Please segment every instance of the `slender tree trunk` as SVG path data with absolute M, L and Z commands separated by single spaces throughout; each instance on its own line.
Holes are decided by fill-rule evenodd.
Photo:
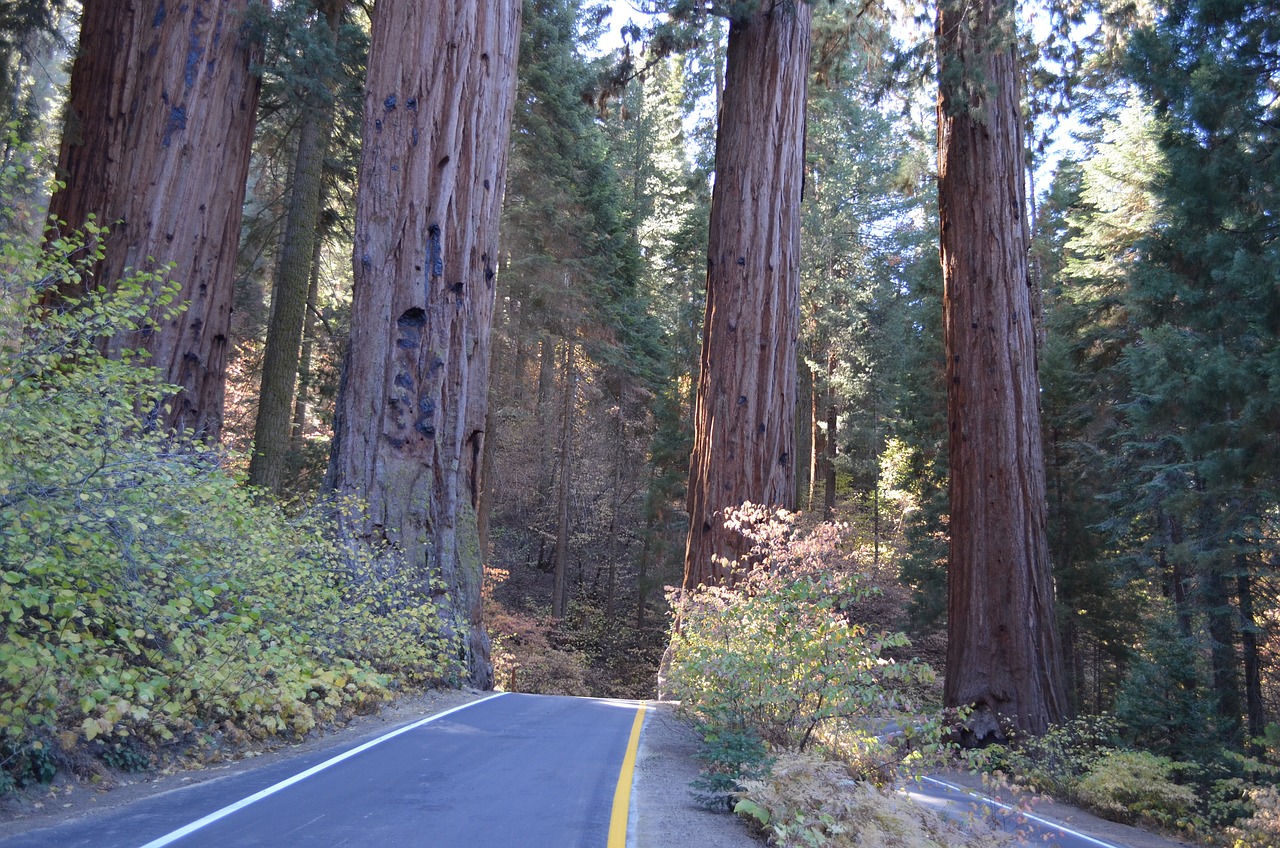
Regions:
M 254 448 L 248 469 L 250 483 L 279 495 L 289 444 L 290 421 L 308 298 L 316 254 L 315 248 L 322 208 L 324 163 L 330 144 L 333 119 L 333 104 L 311 95 L 303 102 L 291 182 L 291 192 L 280 258 L 277 263 L 254 434 Z M 330 49 L 335 49 L 347 0 L 332 0 L 324 10 L 324 16 L 312 23 Z
M 838 426 L 838 412 L 836 402 L 834 379 L 836 364 L 836 354 L 829 350 L 827 360 L 827 370 L 824 402 L 826 419 L 825 453 L 823 459 L 824 483 L 824 520 L 830 521 L 833 517 L 836 497 L 836 465 Z
M 809 508 L 809 495 L 812 477 L 813 434 L 811 413 L 814 395 L 813 374 L 802 357 L 798 365 L 798 394 L 796 406 L 796 455 L 799 460 L 797 465 L 795 502 Z
M 1237 561 L 1237 589 L 1241 618 L 1242 663 L 1243 667 L 1248 737 L 1255 740 L 1263 735 L 1267 722 L 1266 710 L 1262 695 L 1261 666 L 1257 634 L 1258 630 L 1254 612 L 1254 596 L 1252 582 L 1247 561 L 1242 555 Z
M 538 520 L 543 521 L 550 511 L 555 460 L 554 428 L 557 345 L 554 338 L 545 332 L 540 339 L 536 404 L 538 451 L 541 463 L 541 472 L 538 476 Z
M 291 451 L 300 452 L 305 441 L 308 415 L 310 409 L 313 374 L 312 365 L 317 327 L 315 318 L 318 308 L 318 295 L 321 257 L 323 244 L 322 233 L 317 233 L 313 247 L 312 265 L 305 312 L 304 329 L 298 365 L 297 392 L 294 407 L 294 417 L 291 435 Z
M 875 477 L 872 490 L 873 534 L 873 570 L 878 570 L 880 562 L 881 540 L 881 510 L 880 499 L 883 450 L 879 427 L 879 397 L 878 392 L 872 392 L 873 447 L 873 466 L 875 470 Z
M 1047 538 L 1044 470 L 1039 417 L 1034 325 L 1028 269 L 1019 84 L 1012 0 L 979 0 L 976 4 L 940 3 L 937 26 L 940 85 L 938 109 L 940 254 L 944 275 L 944 332 L 947 355 L 951 501 L 946 705 L 975 708 L 967 730 L 972 742 L 1001 737 L 1000 716 L 1007 717 L 1021 731 L 1040 734 L 1067 711 Z
M 611 508 L 607 547 L 608 557 L 605 608 L 605 619 L 612 622 L 615 604 L 619 553 L 618 546 L 618 521 L 621 504 L 621 477 L 624 454 L 625 425 L 621 402 L 616 420 L 611 493 Z M 621 398 L 623 392 L 619 391 L 617 396 Z
M 809 434 L 808 475 L 809 479 L 806 506 L 809 511 L 815 509 L 818 485 L 821 478 L 822 460 L 826 449 L 825 432 L 823 428 L 822 401 L 823 394 L 819 388 L 816 372 L 810 369 L 810 377 L 812 388 L 810 397 L 808 426 Z
M 569 527 L 569 505 L 572 446 L 573 415 L 575 398 L 574 371 L 574 343 L 570 339 L 566 343 L 563 364 L 564 382 L 558 469 L 556 540 L 552 613 L 554 619 L 559 620 L 564 617 L 567 606 L 567 594 L 566 575 Z
M 188 308 L 153 331 L 113 341 L 114 349 L 147 349 L 164 380 L 183 389 L 171 403 L 166 424 L 211 442 L 218 439 L 222 425 L 233 281 L 259 84 L 250 71 L 251 49 L 242 36 L 244 16 L 252 0 L 188 0 L 182 4 L 153 0 L 83 0 L 79 51 L 71 76 L 71 91 L 57 172 L 66 185 L 51 198 L 50 215 L 76 229 L 92 215 L 111 228 L 106 255 L 86 284 L 113 286 L 132 269 L 148 269 L 174 263 L 168 277 L 182 285 L 178 297 Z
M 717 167 L 710 221 L 706 311 L 690 476 L 688 510 L 690 525 L 685 561 L 684 588 L 726 580 L 728 563 L 745 553 L 746 541 L 723 526 L 724 510 L 746 502 L 790 508 L 794 495 L 795 456 L 794 419 L 798 314 L 800 219 L 811 8 L 807 2 L 764 0 L 757 11 L 730 24 L 724 92 L 716 148 Z
M 644 628 L 648 589 L 647 585 L 649 560 L 651 556 L 653 533 L 649 532 L 645 534 L 638 566 L 637 581 L 637 600 L 635 624 L 635 628 L 638 632 Z M 659 523 L 655 518 L 655 523 Z
M 1214 694 L 1216 698 L 1220 732 L 1225 740 L 1237 746 L 1241 741 L 1243 707 L 1237 670 L 1239 662 L 1235 644 L 1235 610 L 1231 604 L 1227 585 L 1221 569 L 1225 562 L 1212 560 L 1207 563 L 1200 580 L 1201 595 L 1210 643 L 1210 655 Z
M 368 502 L 368 516 L 346 516 L 352 533 L 397 544 L 450 625 L 462 634 L 472 682 L 486 688 L 493 684 L 488 641 L 480 621 L 482 573 L 476 513 L 481 492 L 498 225 L 513 104 L 521 6 L 518 0 L 479 0 L 469 3 L 426 0 L 415 3 L 378 3 L 375 8 L 364 111 L 362 151 L 357 199 L 351 332 L 327 483 L 339 494 L 358 494 Z

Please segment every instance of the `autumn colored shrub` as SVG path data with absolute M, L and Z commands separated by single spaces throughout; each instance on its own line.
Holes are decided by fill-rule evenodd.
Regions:
M 174 388 L 162 385 L 143 352 L 121 348 L 118 339 L 149 330 L 173 309 L 174 286 L 157 274 L 138 272 L 109 290 L 84 285 L 105 231 L 91 223 L 85 230 L 37 243 L 0 231 L 0 583 L 0 765 L 11 785 L 49 780 L 55 767 L 92 761 L 87 752 L 117 767 L 139 768 L 163 749 L 277 735 L 300 737 L 321 723 L 371 709 L 397 689 L 459 679 L 456 637 L 446 634 L 426 586 L 389 550 L 370 550 L 331 533 L 329 507 L 293 514 L 244 487 L 214 452 L 156 429 L 154 414 Z M 44 294 L 59 285 L 65 293 L 56 308 L 41 305 Z
M 845 764 L 798 753 L 780 754 L 767 779 L 747 780 L 735 811 L 769 833 L 770 844 L 786 848 L 989 848 L 1017 844 L 1016 837 L 975 818 L 961 822 L 948 819 L 896 792 L 887 792 L 856 777 Z
M 910 644 L 903 634 L 873 630 L 851 619 L 844 611 L 872 592 L 856 574 L 827 567 L 838 549 L 839 535 L 827 529 L 806 535 L 795 530 L 792 516 L 785 513 L 766 518 L 759 509 L 749 505 L 728 518 L 754 543 L 750 567 L 734 587 L 704 587 L 674 602 L 680 623 L 672 638 L 672 660 L 666 681 L 672 693 L 705 724 L 733 729 L 750 729 L 774 746 L 804 750 L 815 738 L 815 734 L 839 726 L 849 733 L 874 736 L 877 729 L 901 718 L 903 726 L 916 726 L 915 690 L 933 681 L 932 671 L 920 662 L 887 659 L 885 651 Z
M 554 621 L 548 616 L 538 616 L 509 609 L 494 597 L 494 590 L 509 574 L 502 569 L 486 568 L 483 591 L 484 621 L 492 642 L 491 657 L 494 668 L 495 685 L 499 689 L 537 694 L 586 696 L 591 694 L 587 681 L 586 658 L 577 652 L 553 644 Z
M 1280 788 L 1273 786 L 1265 786 L 1250 790 L 1247 795 L 1251 810 L 1248 816 L 1225 830 L 1231 848 L 1273 848 L 1280 843 Z

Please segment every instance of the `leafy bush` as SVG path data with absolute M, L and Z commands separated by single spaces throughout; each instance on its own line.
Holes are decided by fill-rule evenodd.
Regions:
M 1248 799 L 1252 810 L 1249 816 L 1226 830 L 1227 835 L 1231 840 L 1231 848 L 1273 848 L 1280 843 L 1280 788 L 1269 786 L 1254 789 L 1248 793 Z
M 35 243 L 12 233 L 0 233 L 0 606 L 6 637 L 0 644 L 0 765 L 14 783 L 48 780 L 55 765 L 83 763 L 87 751 L 117 766 L 136 767 L 157 746 L 307 733 L 319 723 L 371 709 L 398 688 L 458 679 L 456 636 L 446 635 L 426 585 L 393 554 L 338 540 L 330 530 L 329 508 L 292 515 L 250 491 L 204 447 L 182 443 L 155 427 L 155 412 L 175 387 L 163 386 L 142 352 L 123 348 L 120 339 L 149 330 L 172 310 L 173 286 L 154 273 L 137 273 L 108 290 L 84 285 L 106 231 L 91 224 L 84 231 Z M 41 305 L 52 288 L 62 287 L 57 309 Z
M 678 606 L 679 625 L 672 639 L 672 659 L 667 679 L 671 693 L 706 724 L 736 730 L 751 729 L 772 745 L 802 750 L 813 740 L 815 731 L 837 725 L 853 730 L 859 722 L 868 736 L 878 726 L 913 713 L 912 688 L 932 681 L 931 669 L 914 661 L 898 662 L 884 657 L 885 650 L 910 644 L 901 633 L 874 632 L 850 620 L 843 610 L 869 593 L 858 575 L 828 570 L 818 549 L 801 556 L 806 537 L 791 534 L 788 514 L 763 522 L 757 509 L 749 506 L 732 517 L 755 542 L 754 566 L 734 588 L 704 587 L 685 596 Z
M 1078 781 L 1100 761 L 1118 747 L 1119 725 L 1112 716 L 1096 716 L 1083 716 L 1049 728 L 1041 737 L 1017 736 L 1011 730 L 1012 744 L 1005 746 L 992 746 L 978 755 L 985 770 L 1000 772 L 1012 785 L 1066 797 L 1073 797 Z
M 1119 821 L 1130 822 L 1142 819 L 1167 827 L 1185 825 L 1195 810 L 1197 799 L 1192 788 L 1174 783 L 1175 764 L 1167 758 L 1144 751 L 1115 750 L 1104 755 L 1079 782 L 1077 794 L 1085 803 Z

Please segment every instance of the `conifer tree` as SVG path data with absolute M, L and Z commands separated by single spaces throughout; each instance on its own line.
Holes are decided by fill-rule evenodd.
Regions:
M 484 451 L 490 354 L 489 338 L 498 263 L 497 228 L 505 176 L 520 24 L 520 4 L 507 0 L 460 4 L 435 0 L 424 4 L 384 3 L 375 7 L 366 91 L 355 244 L 352 323 L 327 484 L 340 495 L 356 495 L 368 503 L 368 514 L 345 516 L 350 532 L 373 541 L 385 540 L 399 547 L 425 595 L 433 598 L 464 641 L 471 679 L 483 688 L 493 684 L 487 639 L 480 621 L 482 568 L 477 522 Z
M 1195 0 L 1177 0 L 1132 39 L 1129 71 L 1142 92 L 1152 101 L 1162 126 L 1158 144 L 1167 169 L 1153 185 L 1162 213 L 1161 225 L 1141 243 L 1143 259 L 1131 275 L 1125 303 L 1142 336 L 1126 349 L 1121 366 L 1133 389 L 1133 400 L 1125 409 L 1125 436 L 1146 461 L 1133 485 L 1159 494 L 1160 522 L 1169 528 L 1169 559 L 1181 569 L 1186 593 L 1180 616 L 1204 627 L 1223 739 L 1239 743 L 1246 717 L 1251 735 L 1262 730 L 1261 660 L 1250 623 L 1255 577 L 1270 565 L 1266 551 L 1275 535 L 1268 516 L 1280 490 L 1280 452 L 1273 434 L 1280 428 L 1276 384 L 1280 305 L 1280 252 L 1276 251 L 1277 185 L 1280 181 L 1280 106 L 1275 98 L 1276 56 L 1280 46 L 1280 23 L 1267 3 L 1220 4 Z
M 166 424 L 213 442 L 221 430 L 234 270 L 258 90 L 257 80 L 250 74 L 251 50 L 243 35 L 248 0 L 197 0 L 177 5 L 156 0 L 125 4 L 110 0 L 88 0 L 83 4 L 79 52 L 72 72 L 70 101 L 57 172 L 66 185 L 53 196 L 49 214 L 77 229 L 92 215 L 112 229 L 104 261 L 97 266 L 90 285 L 112 285 L 130 269 L 172 263 L 171 277 L 182 286 L 178 298 L 187 303 L 184 313 L 165 322 L 158 331 L 114 342 L 126 349 L 148 349 L 166 381 L 183 389 L 172 401 Z
M 808 4 L 766 0 L 730 22 L 724 93 L 716 146 L 716 179 L 711 208 L 707 277 L 707 301 L 689 487 L 689 530 L 684 579 L 685 589 L 732 579 L 725 566 L 746 552 L 744 541 L 724 525 L 724 510 L 748 501 L 770 507 L 791 507 L 794 496 L 795 455 L 794 418 L 798 324 L 800 195 L 803 176 L 804 115 L 808 78 L 811 10 Z
M 950 554 L 948 574 L 948 649 L 944 700 L 949 706 L 974 708 L 966 732 L 974 742 L 1000 737 L 1002 716 L 1024 732 L 1039 733 L 1064 716 L 1066 704 L 1048 547 L 1033 308 L 1030 286 L 1019 81 L 1011 2 L 988 0 L 976 4 L 940 3 L 936 29 L 939 70 L 938 129 L 940 249 L 945 284 L 944 305 L 950 445 Z
M 297 53 L 296 68 L 278 68 L 299 107 L 285 228 L 275 274 L 269 327 L 265 345 L 253 450 L 249 468 L 250 482 L 278 494 L 282 488 L 286 454 L 289 447 L 294 395 L 305 316 L 317 250 L 323 203 L 324 164 L 332 133 L 334 102 L 342 72 L 338 42 L 347 5 L 346 0 L 303 0 L 302 4 L 279 13 L 287 30 L 281 34 L 280 56 Z

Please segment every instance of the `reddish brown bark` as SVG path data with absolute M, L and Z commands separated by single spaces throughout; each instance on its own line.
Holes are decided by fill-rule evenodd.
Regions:
M 520 20 L 520 0 L 428 1 L 378 4 L 375 8 L 365 106 L 355 242 L 352 325 L 328 482 L 340 494 L 355 494 L 367 500 L 370 512 L 350 529 L 368 538 L 385 538 L 399 546 L 448 621 L 467 634 L 465 644 L 473 682 L 492 685 L 487 642 L 480 620 L 481 566 L 476 514 L 481 488 L 499 214 L 512 113 Z
M 251 54 L 241 28 L 250 0 L 189 0 L 180 4 L 161 0 L 84 0 L 79 51 L 72 73 L 68 118 L 60 152 L 58 175 L 67 185 L 52 197 L 50 215 L 76 229 L 92 214 L 112 229 L 106 256 L 90 282 L 112 286 L 131 269 L 147 269 L 174 263 L 170 277 L 182 286 L 179 299 L 188 303 L 186 311 L 141 338 L 116 340 L 126 348 L 148 348 L 164 379 L 184 389 L 173 401 L 170 425 L 209 440 L 216 440 L 221 428 L 234 271 L 259 82 L 249 72 Z
M 799 234 L 811 9 L 807 3 L 766 0 L 749 17 L 730 23 L 727 64 L 716 153 L 716 175 L 711 212 L 706 311 L 689 486 L 690 529 L 686 551 L 684 587 L 726 580 L 725 562 L 745 553 L 741 537 L 723 527 L 723 510 L 748 502 L 790 508 L 795 495 L 795 414 L 799 271 Z
M 983 0 L 973 7 L 944 2 L 939 11 L 937 37 L 941 71 L 939 103 L 939 200 L 950 437 L 951 503 L 946 704 L 976 708 L 969 730 L 974 742 L 1000 736 L 998 717 L 1005 716 L 1023 731 L 1038 733 L 1064 716 L 1065 697 L 1046 532 L 1046 507 L 1030 278 L 1028 274 L 1019 78 L 1012 38 L 1012 7 Z

